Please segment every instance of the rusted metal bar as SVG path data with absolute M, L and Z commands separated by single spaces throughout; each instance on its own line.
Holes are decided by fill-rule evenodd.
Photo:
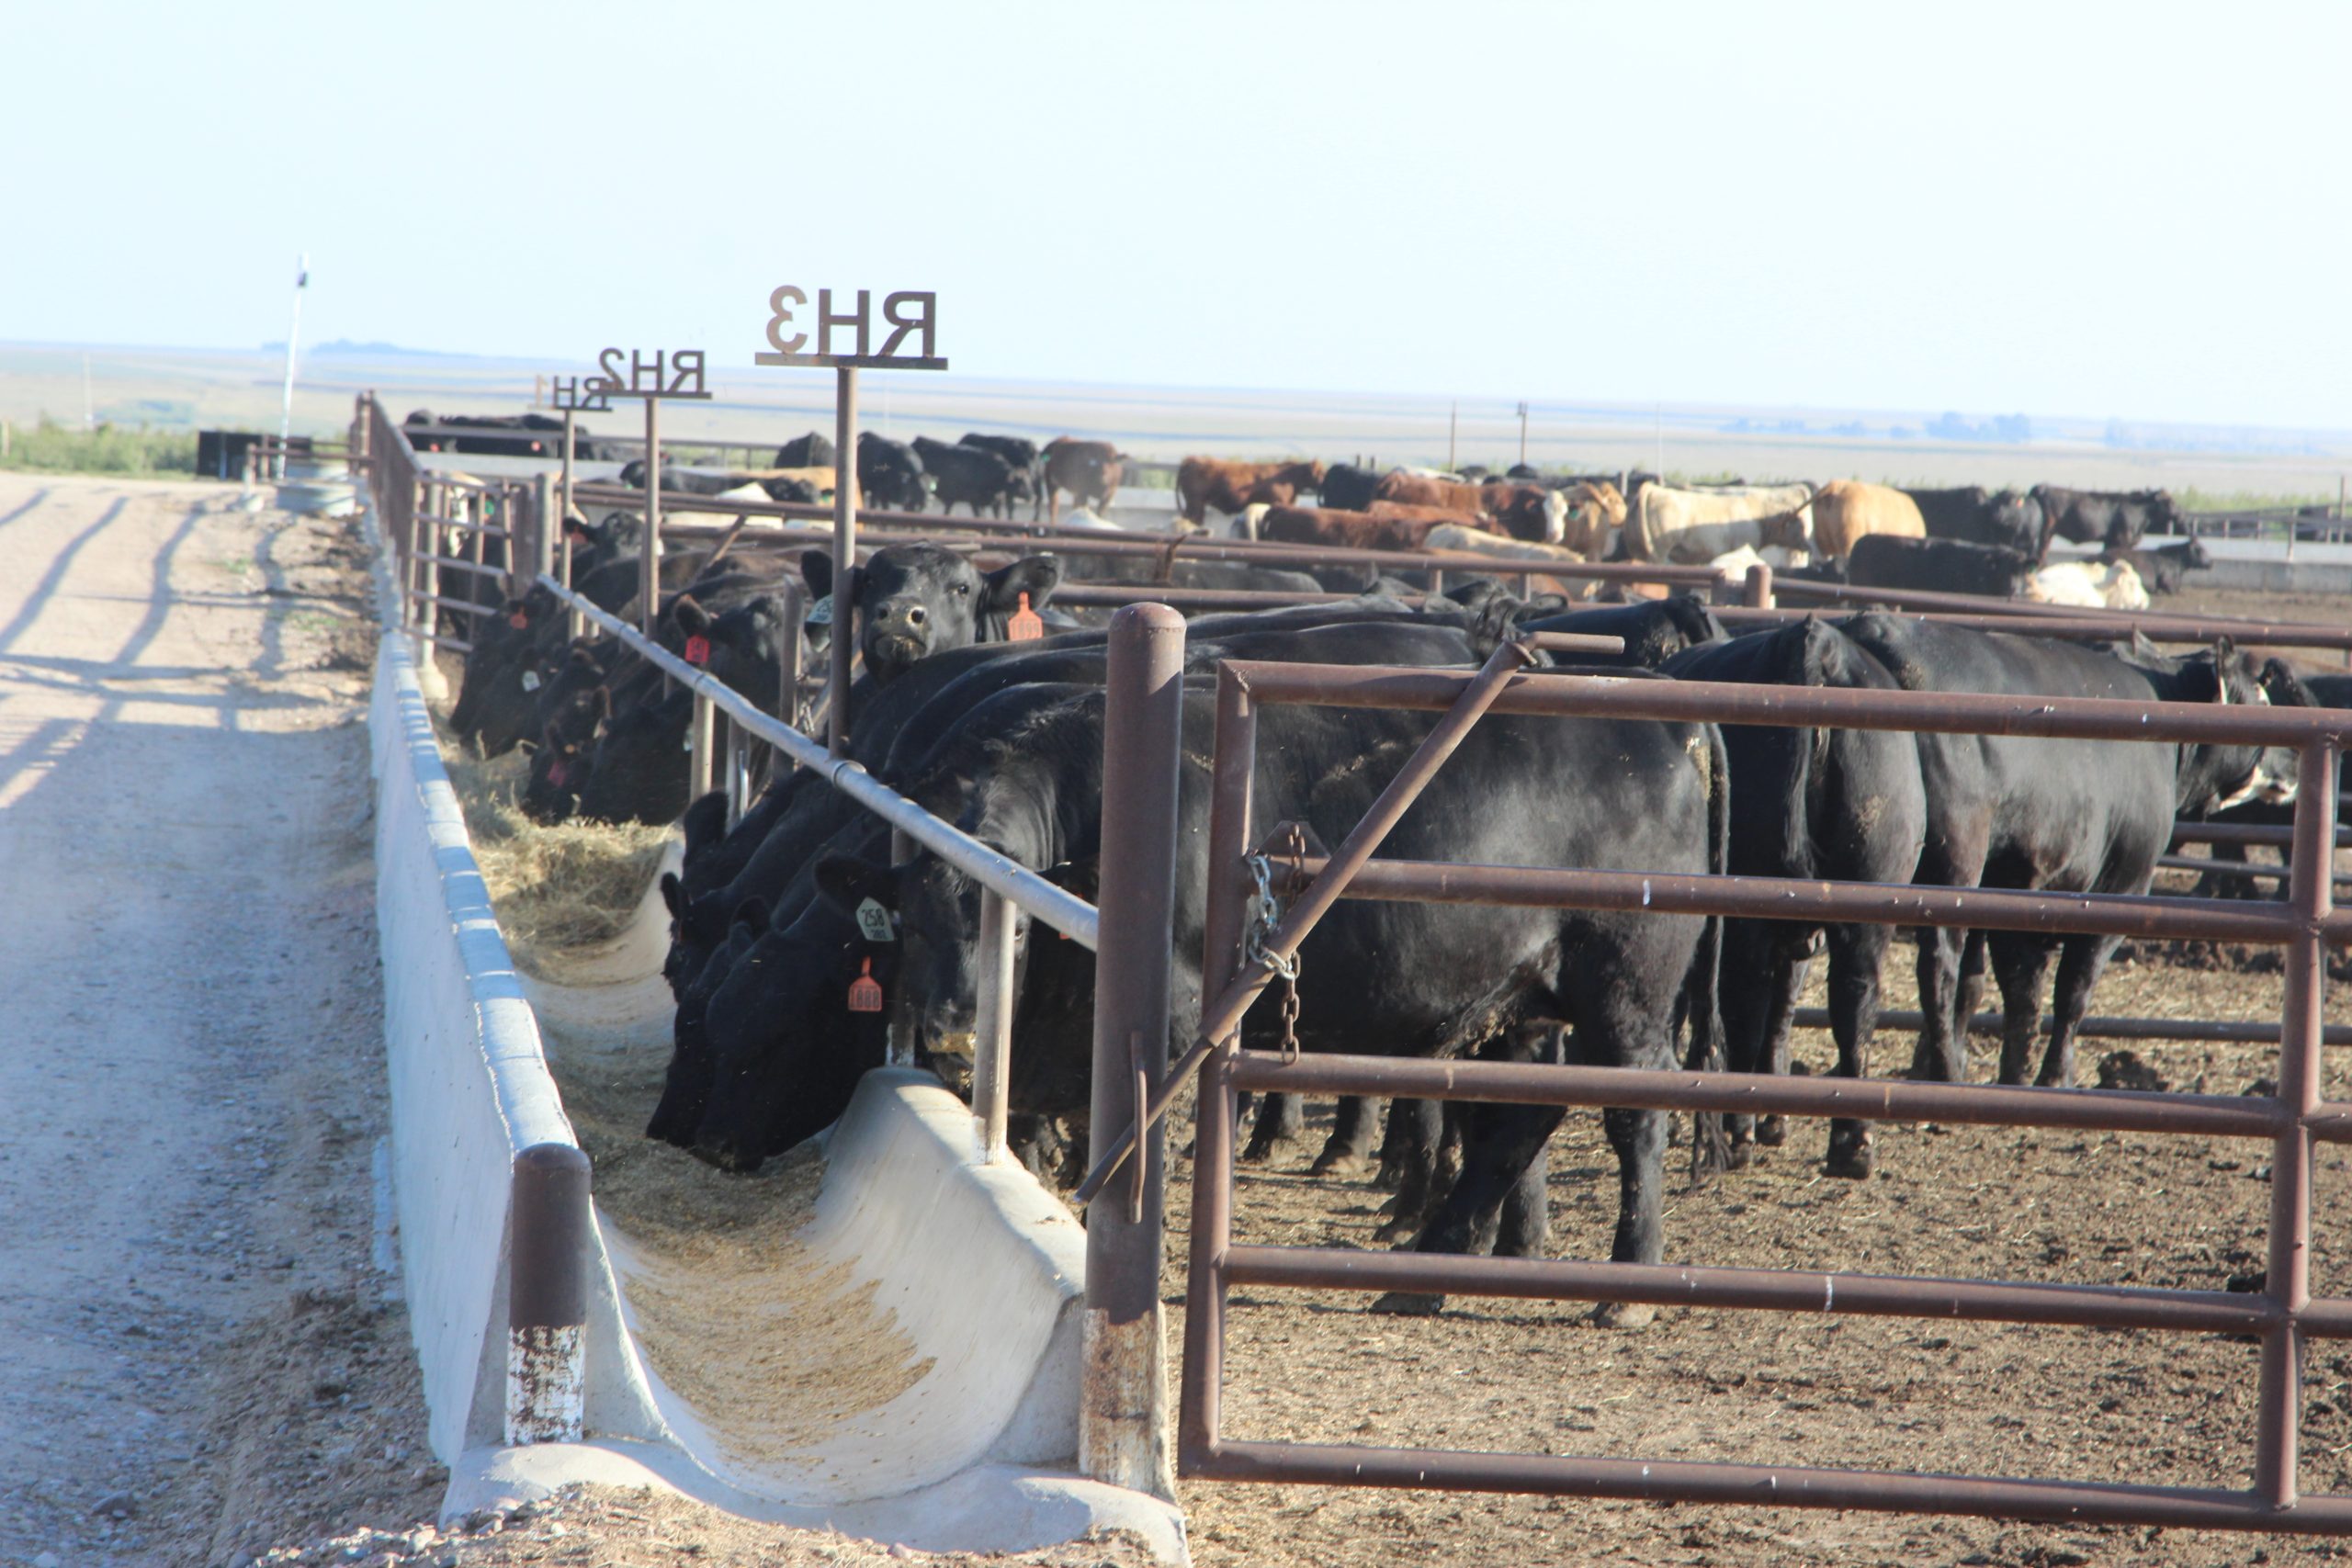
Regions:
M 1538 672 L 1516 676 L 1493 702 L 1493 712 L 1567 716 L 1604 716 L 1701 722 L 2148 741 L 2182 741 L 2301 747 L 2315 738 L 2352 743 L 2352 710 L 1971 694 L 1771 686 Z M 1444 711 L 1475 677 L 1456 672 L 1399 667 L 1314 665 L 1232 660 L 1262 703 Z
M 1165 606 L 1137 605 L 1118 612 L 1109 637 L 1102 795 L 1101 869 L 1091 1117 L 1093 1153 L 1101 1161 L 1114 1128 L 1134 1126 L 1166 1070 L 1178 793 L 1182 761 L 1184 631 L 1182 616 Z M 1080 1469 L 1090 1478 L 1174 1499 L 1159 1272 L 1162 1251 L 1163 1139 L 1144 1138 L 1125 1192 L 1087 1210 L 1087 1269 L 1079 1436 Z
M 2127 1132 L 2199 1134 L 2216 1137 L 2276 1138 L 2282 1118 L 2275 1100 L 2257 1098 L 1831 1077 L 1796 1077 L 1770 1075 L 1384 1057 L 1308 1052 L 1286 1062 L 1274 1053 L 1240 1051 L 1230 1070 L 1237 1089 L 1565 1106 L 1667 1110 Z
M 1016 911 L 1000 894 L 982 888 L 978 938 L 978 985 L 976 1011 L 972 1101 L 980 1134 L 984 1159 L 993 1161 L 1006 1154 L 1012 1032 L 1015 998 L 1013 941 Z
M 2175 823 L 2173 844 L 2199 842 L 2248 846 L 2254 845 L 2284 847 L 2293 843 L 2295 829 L 2290 826 L 2274 826 L 2182 821 Z M 2352 846 L 2352 830 L 2339 826 L 2334 840 L 2337 848 Z
M 1232 1286 L 1476 1295 L 1493 1298 L 1648 1303 L 1654 1305 L 2246 1335 L 2268 1331 L 2286 1321 L 2277 1304 L 2265 1296 L 2221 1292 L 1750 1269 L 1521 1258 L 1412 1251 L 1240 1246 L 1226 1254 L 1225 1279 Z
M 503 580 L 505 574 L 503 570 L 490 568 L 464 558 L 445 556 L 432 551 L 418 551 L 415 558 L 435 562 L 438 567 L 471 576 Z
M 2135 631 L 2151 641 L 2162 643 L 2205 643 L 2225 637 L 2250 646 L 2352 649 L 2352 635 L 2340 628 L 2304 623 L 2276 623 L 2209 618 L 2162 617 L 2152 620 L 2129 612 L 2078 612 L 2026 615 L 1984 606 L 2006 603 L 1954 594 L 1973 601 L 1979 607 L 1972 611 L 1928 610 L 1896 612 L 1912 618 L 1973 629 L 2069 640 L 2126 641 Z M 1773 625 L 1811 616 L 1844 617 L 1848 614 L 1859 614 L 1871 606 L 1781 606 L 1768 608 L 1740 607 L 1717 608 L 1713 613 L 1728 626 Z
M 1167 1075 L 1159 1095 L 1142 1111 L 1140 1123 L 1129 1123 L 1108 1146 L 1098 1141 L 1095 1165 L 1072 1198 L 1074 1202 L 1089 1201 L 1125 1157 L 1139 1130 L 1150 1128 L 1163 1113 L 1182 1074 L 1193 1070 L 1201 1053 L 1237 1030 L 1243 1016 L 1276 973 L 1275 965 L 1290 958 L 1513 676 L 1513 671 L 1532 657 L 1532 649 L 1521 641 L 1498 645 L 1483 668 L 1457 689 L 1457 697 L 1329 859 L 1334 874 L 1318 878 L 1303 889 L 1264 945 L 1266 956 L 1212 1000 L 1204 1000 L 1200 1028 L 1178 1071 Z M 1240 669 L 1239 661 L 1226 661 L 1222 667 Z
M 1520 1493 L 1655 1501 L 1962 1515 L 2070 1524 L 2120 1524 L 2314 1534 L 2352 1534 L 2352 1496 L 2311 1497 L 2281 1511 L 2253 1493 L 2096 1483 L 1995 1479 L 1894 1472 L 1476 1452 L 1227 1440 L 1186 1464 L 1186 1476 L 1204 1480 Z
M 2322 932 L 2333 909 L 2329 849 L 2335 836 L 2337 754 L 2334 747 L 2315 740 L 2301 751 L 2299 775 L 2306 788 L 2296 802 L 2294 869 L 2286 904 L 2305 928 L 2286 948 L 2286 985 L 2277 1077 L 2278 1107 L 2293 1120 L 2281 1122 L 2273 1148 L 2266 1288 L 2273 1307 L 2286 1319 L 2267 1333 L 2262 1347 L 2255 1478 L 2255 1491 L 2277 1508 L 2293 1507 L 2298 1495 L 2298 1445 L 2301 1411 L 2302 1333 L 2295 1317 L 2309 1303 L 2312 1140 L 2306 1122 L 2321 1106 L 2323 1011 L 2326 953 Z
M 836 419 L 836 484 L 832 510 L 832 607 L 827 736 L 829 748 L 834 756 L 845 756 L 849 740 L 851 669 L 856 634 L 857 570 L 856 559 L 859 490 L 857 468 L 857 371 L 854 366 L 837 367 Z
M 2301 930 L 2295 918 L 2276 907 L 2242 900 L 1813 881 L 1784 878 L 1499 866 L 1405 861 L 1373 861 L 1365 864 L 1340 896 L 1375 901 L 1510 905 L 1971 929 L 2089 933 L 2278 944 Z M 1326 863 L 1309 855 L 1273 868 L 1278 889 L 1312 886 Z
M 639 628 L 648 639 L 655 637 L 661 595 L 662 502 L 660 480 L 661 459 L 659 416 L 661 400 L 657 395 L 644 398 L 646 487 L 644 504 L 645 528 L 640 558 Z
M 2287 881 L 2290 874 L 2283 867 L 2168 854 L 2157 857 L 2157 869 L 2188 872 L 2196 872 L 2210 875 L 2242 880 Z M 2331 879 L 2338 886 L 2352 886 L 2352 872 L 2334 872 Z
M 1751 608 L 1771 609 L 1776 604 L 1773 570 L 1770 563 L 1758 562 L 1748 567 L 1747 571 L 1745 605 Z
M 2239 1021 L 2108 1016 L 2086 1017 L 2075 1032 L 2079 1038 L 2275 1044 L 2279 1028 L 2272 1021 Z M 1886 1010 L 1876 1014 L 1879 1027 L 1894 1031 L 1915 1031 L 1924 1026 L 1922 1015 L 1916 1010 Z M 1827 1009 L 1800 1007 L 1792 1011 L 1792 1022 L 1798 1028 L 1826 1029 L 1832 1025 Z M 1999 1013 L 1982 1012 L 1969 1021 L 1972 1033 L 1997 1035 L 2004 1026 Z M 2324 1043 L 2330 1046 L 2352 1046 L 2352 1026 L 2328 1026 L 2324 1032 Z M 2052 1024 L 2051 1015 L 2043 1015 L 2037 1028 L 2045 1032 Z
M 582 1434 L 591 1174 L 589 1157 L 574 1145 L 548 1143 L 523 1149 L 514 1159 L 511 1179 L 507 1369 L 504 1406 L 505 1442 L 510 1446 L 580 1440 Z
M 1233 1036 L 1217 1041 L 1201 1076 L 1196 1103 L 1193 1186 L 1179 1437 L 1180 1468 L 1190 1469 L 1193 1455 L 1214 1447 L 1220 1430 L 1227 1295 L 1224 1259 L 1230 1244 L 1233 1150 L 1238 1107 L 1228 1071 Z M 1220 995 L 1233 986 L 1243 966 L 1244 895 L 1248 883 L 1244 854 L 1253 839 L 1251 828 L 1255 725 L 1249 692 L 1229 671 L 1220 669 L 1216 710 L 1202 977 L 1204 995 Z M 1188 1076 L 1182 1069 L 1170 1075 L 1171 1086 Z

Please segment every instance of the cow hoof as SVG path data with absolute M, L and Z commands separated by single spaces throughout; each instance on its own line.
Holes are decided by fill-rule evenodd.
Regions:
M 1344 1179 L 1351 1179 L 1363 1174 L 1370 1163 L 1368 1156 L 1353 1150 L 1326 1151 L 1317 1156 L 1309 1168 L 1309 1175 L 1316 1177 L 1330 1176 Z
M 1297 1148 L 1299 1140 L 1288 1136 L 1263 1140 L 1253 1139 L 1239 1156 L 1240 1162 L 1246 1164 L 1266 1164 L 1291 1154 Z
M 1757 1120 L 1756 1142 L 1762 1146 L 1778 1147 L 1784 1144 L 1787 1134 L 1787 1124 L 1784 1117 L 1778 1115 L 1769 1115 Z
M 1657 1312 L 1655 1304 L 1623 1302 L 1610 1302 L 1597 1304 L 1591 1314 L 1591 1321 L 1598 1326 L 1610 1329 L 1636 1330 L 1646 1328 L 1655 1322 Z
M 1874 1168 L 1873 1155 L 1868 1147 L 1848 1150 L 1832 1150 L 1825 1161 L 1823 1168 L 1825 1176 L 1849 1179 L 1865 1179 L 1872 1174 Z
M 1375 1229 L 1374 1239 L 1383 1243 L 1395 1242 L 1414 1235 L 1419 1228 L 1419 1217 L 1414 1215 L 1400 1213 Z
M 1734 1140 L 1729 1145 L 1726 1156 L 1726 1168 L 1730 1170 L 1742 1170 L 1749 1168 L 1757 1158 L 1754 1139 L 1749 1137 Z
M 1398 1291 L 1385 1293 L 1373 1303 L 1370 1311 L 1383 1314 L 1421 1316 L 1435 1315 L 1442 1310 L 1445 1298 L 1441 1294 Z

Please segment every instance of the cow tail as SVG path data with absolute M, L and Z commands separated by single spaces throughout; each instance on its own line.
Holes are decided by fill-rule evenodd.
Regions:
M 1685 1010 L 1690 1027 L 1686 1067 L 1693 1071 L 1723 1071 L 1726 1066 L 1726 1048 L 1719 999 L 1723 917 L 1712 914 L 1703 919 L 1701 938 L 1685 982 Z M 1728 873 L 1729 783 L 1727 757 L 1718 728 L 1711 723 L 1700 726 L 1707 749 L 1708 779 L 1708 870 L 1718 877 Z M 1694 1180 L 1730 1168 L 1730 1149 L 1723 1116 L 1718 1112 L 1697 1112 L 1692 1115 L 1691 1173 Z

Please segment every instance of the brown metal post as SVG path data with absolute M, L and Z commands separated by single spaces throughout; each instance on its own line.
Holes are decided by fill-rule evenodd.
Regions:
M 1238 1034 L 1213 1053 L 1204 1065 L 1196 1109 L 1193 1210 L 1178 1442 L 1180 1469 L 1188 1472 L 1215 1450 L 1220 1427 L 1227 1288 L 1222 1270 L 1230 1242 L 1231 1174 L 1236 1100 L 1229 1076 Z M 1248 688 L 1228 671 L 1220 671 L 1216 701 L 1203 968 L 1204 995 L 1219 994 L 1238 977 L 1241 966 L 1246 871 L 1243 856 L 1253 840 L 1251 822 L 1255 720 Z
M 694 694 L 689 738 L 690 759 L 689 800 L 698 800 L 712 788 L 716 755 L 715 710 L 708 697 L 697 689 Z
M 857 377 L 854 366 L 837 367 L 836 445 L 831 671 L 828 694 L 828 746 L 834 756 L 846 753 L 850 728 L 849 698 L 852 658 L 855 635 L 856 571 L 855 561 L 856 517 L 859 498 L 856 468 Z
M 1183 619 L 1167 606 L 1143 604 L 1118 611 L 1109 636 L 1091 1110 L 1092 1154 L 1102 1160 L 1116 1134 L 1135 1123 L 1167 1067 L 1177 796 L 1182 751 Z M 1080 1468 L 1089 1478 L 1173 1499 L 1163 1314 L 1159 1293 L 1164 1139 L 1147 1134 L 1124 1182 L 1087 1210 L 1087 1266 L 1079 1441 Z
M 509 1446 L 578 1441 L 582 1437 L 591 1172 L 588 1156 L 575 1145 L 541 1143 L 515 1156 L 511 1180 L 507 1373 L 505 1395 L 505 1441 Z
M 567 524 L 573 508 L 573 495 L 575 440 L 575 410 L 567 406 L 563 412 L 563 428 L 560 485 L 560 519 Z
M 469 497 L 471 529 L 469 558 L 475 567 L 486 570 L 490 502 L 490 492 L 477 490 Z M 467 619 L 467 638 L 469 643 L 479 640 L 481 623 L 490 609 L 480 602 L 483 574 L 479 570 L 469 575 L 467 596 L 473 608 Z M 511 570 L 514 542 L 511 507 L 503 509 L 502 517 L 509 535 L 505 542 Z
M 644 475 L 646 489 L 644 545 L 641 558 L 640 628 L 649 639 L 654 638 L 660 602 L 661 526 L 659 417 L 660 397 L 649 396 L 644 399 L 646 455 Z
M 1747 568 L 1746 604 L 1753 608 L 1771 609 L 1777 607 L 1773 589 L 1773 569 L 1769 563 L 1758 562 Z
M 2278 1079 L 2280 1106 L 2296 1119 L 2279 1128 L 2273 1149 L 2266 1284 L 2271 1302 L 2289 1318 L 2266 1335 L 2262 1346 L 2255 1484 L 2257 1495 L 2274 1508 L 2292 1508 L 2297 1503 L 2303 1333 L 2293 1315 L 2308 1307 L 2312 1162 L 2309 1120 L 2320 1106 L 2326 946 L 2321 925 L 2333 909 L 2332 870 L 2336 809 L 2337 753 L 2320 740 L 2302 749 L 2295 823 L 2296 843 L 2287 903 L 2304 929 L 2285 946 L 2286 982 Z
M 518 569 L 513 575 L 512 593 L 516 597 L 525 596 L 537 575 L 552 574 L 556 566 L 557 540 L 561 532 L 561 521 L 555 505 L 555 480 L 553 476 L 543 471 L 536 477 L 533 496 L 534 528 L 532 535 L 532 560 L 527 571 Z

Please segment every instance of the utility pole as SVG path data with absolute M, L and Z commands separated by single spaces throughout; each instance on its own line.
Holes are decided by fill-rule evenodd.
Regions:
M 86 351 L 82 355 L 83 387 L 85 397 L 85 432 L 95 430 L 94 407 L 92 395 L 89 356 Z
M 1517 414 L 1521 425 L 1519 456 L 1520 464 L 1523 467 L 1527 462 L 1529 404 L 1523 400 L 1517 404 Z
M 279 463 L 283 466 L 287 444 L 290 436 L 290 415 L 301 302 L 307 285 L 307 252 L 300 256 L 289 326 L 282 394 Z
M 1449 442 L 1447 469 L 1449 473 L 1457 472 L 1456 455 L 1456 440 L 1458 429 L 1458 402 L 1450 405 L 1449 424 Z

